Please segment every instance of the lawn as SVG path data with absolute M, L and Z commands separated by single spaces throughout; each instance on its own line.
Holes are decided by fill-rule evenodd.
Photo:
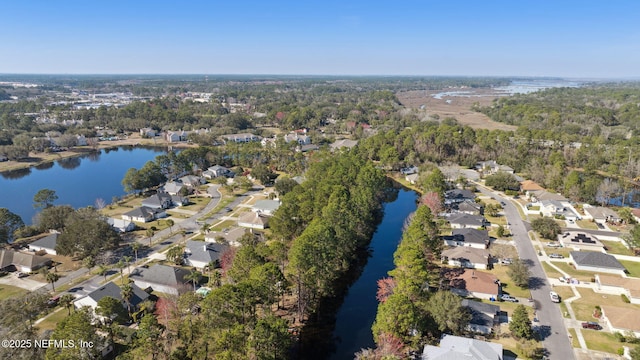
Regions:
M 619 342 L 613 334 L 595 330 L 583 329 L 581 331 L 584 338 L 586 342 L 588 348 L 591 350 L 601 351 L 613 354 L 617 354 L 617 350 L 623 347 L 623 345 L 630 346 L 629 344 Z
M 567 263 L 561 262 L 556 262 L 553 264 L 569 275 L 573 278 L 575 278 L 582 282 L 591 282 L 595 274 L 590 272 L 584 271 L 579 271 L 575 269 Z
M 207 197 L 189 197 L 190 204 L 185 206 L 179 207 L 182 209 L 192 211 L 197 211 L 195 212 L 202 210 L 211 200 L 211 198 Z
M 502 285 L 502 289 L 509 294 L 516 297 L 529 298 L 531 295 L 529 289 L 523 289 L 513 284 L 512 280 L 507 274 L 508 266 L 497 265 L 490 272 L 497 277 L 500 281 Z
M 578 226 L 584 229 L 587 229 L 598 230 L 598 229 L 597 225 L 593 222 L 588 220 L 577 220 L 576 223 Z
M 579 348 L 580 346 L 579 342 L 577 338 L 576 330 L 572 328 L 569 328 L 568 330 L 572 345 L 573 348 Z
M 571 305 L 574 310 L 577 320 L 584 321 L 599 321 L 591 316 L 596 305 L 600 305 L 604 304 L 612 306 L 626 308 L 632 310 L 640 311 L 640 305 L 623 303 L 621 296 L 617 295 L 595 293 L 592 289 L 578 288 L 577 289 L 581 295 L 581 298 L 573 301 Z
M 517 258 L 518 256 L 516 248 L 512 245 L 500 244 L 495 244 L 495 243 L 490 246 L 489 251 L 492 257 L 499 258 Z M 501 266 L 499 267 L 504 267 L 504 265 L 496 265 L 496 267 Z
M 485 214 L 486 219 L 492 224 L 506 226 L 507 222 L 506 217 L 501 215 L 500 215 L 496 217 L 489 216 Z
M 542 262 L 542 265 L 545 272 L 548 278 L 557 278 L 561 276 L 562 276 L 562 274 L 546 262 Z
M 640 262 L 631 261 L 625 260 L 619 260 L 619 261 L 627 270 L 629 274 L 629 276 L 634 277 L 640 277 Z
M 226 207 L 231 203 L 232 203 L 235 197 L 235 196 L 225 194 L 220 200 L 220 201 L 217 206 L 208 213 L 202 217 L 198 219 L 200 221 L 204 221 L 220 211 L 221 210 Z
M 59 307 L 53 312 L 47 315 L 44 320 L 36 326 L 42 331 L 47 330 L 54 330 L 57 324 L 61 321 L 68 316 L 68 310 L 63 307 Z
M 16 297 L 23 294 L 27 292 L 27 290 L 17 287 L 9 285 L 0 284 L 0 300 L 8 299 L 9 298 Z M 11 275 L 6 275 L 9 276 L 13 276 Z
M 237 222 L 233 220 L 227 220 L 220 222 L 209 228 L 210 231 L 221 231 L 226 228 L 230 228 L 235 226 Z
M 607 249 L 608 254 L 616 254 L 634 256 L 634 253 L 623 244 L 622 242 L 618 241 L 612 241 L 600 240 Z
M 554 286 L 553 291 L 555 291 L 560 297 L 563 301 L 570 298 L 574 296 L 574 294 L 570 286 Z

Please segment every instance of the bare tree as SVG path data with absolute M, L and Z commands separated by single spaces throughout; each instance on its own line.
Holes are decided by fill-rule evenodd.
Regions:
M 601 184 L 598 187 L 596 195 L 596 199 L 603 205 L 601 206 L 605 206 L 610 203 L 611 198 L 616 196 L 620 194 L 621 188 L 618 182 L 609 178 L 605 178 Z

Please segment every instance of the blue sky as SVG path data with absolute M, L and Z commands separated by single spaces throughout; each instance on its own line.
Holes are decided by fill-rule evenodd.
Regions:
M 640 77 L 640 2 L 635 0 L 608 2 L 600 1 L 528 0 L 492 1 L 464 0 L 342 1 L 193 1 L 189 2 L 136 0 L 88 1 L 47 0 L 15 1 L 4 0 L 0 9 L 0 73 L 130 74 L 134 73 L 211 74 L 436 75 L 525 76 L 556 76 L 589 78 Z

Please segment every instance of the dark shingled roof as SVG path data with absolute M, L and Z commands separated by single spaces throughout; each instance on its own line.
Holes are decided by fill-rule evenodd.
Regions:
M 114 283 L 110 282 L 96 290 L 86 295 L 98 303 L 100 299 L 108 296 L 116 299 L 123 302 L 121 292 L 121 288 Z M 130 305 L 136 306 L 143 301 L 147 299 L 149 295 L 134 284 L 131 284 L 133 291 L 133 295 L 130 300 Z
M 176 286 L 189 283 L 189 281 L 184 279 L 190 272 L 185 269 L 160 264 L 156 264 L 148 268 L 144 268 L 142 267 L 134 269 L 130 276 L 130 278 L 134 280 L 139 279 L 149 283 L 152 283 L 161 285 Z
M 598 252 L 586 251 L 571 251 L 570 255 L 576 263 L 577 265 L 584 266 L 588 266 L 604 268 L 622 270 L 626 270 L 625 268 L 614 256 Z

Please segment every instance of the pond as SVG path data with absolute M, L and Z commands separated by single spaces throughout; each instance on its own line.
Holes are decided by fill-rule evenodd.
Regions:
M 26 224 L 31 224 L 37 211 L 33 207 L 33 197 L 41 189 L 50 189 L 55 191 L 58 198 L 56 205 L 67 204 L 77 208 L 91 205 L 95 206 L 96 200 L 101 198 L 107 204 L 112 202 L 113 197 L 126 195 L 121 182 L 128 168 L 141 168 L 146 162 L 167 151 L 165 148 L 155 147 L 126 146 L 106 150 L 78 157 L 68 158 L 30 168 L 0 173 L 0 208 L 7 208 L 12 212 L 18 214 Z

